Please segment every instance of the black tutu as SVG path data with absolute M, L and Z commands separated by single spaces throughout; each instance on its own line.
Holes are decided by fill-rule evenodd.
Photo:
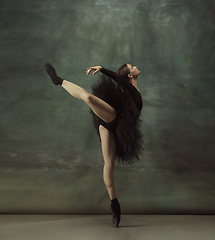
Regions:
M 114 120 L 114 124 L 116 124 L 114 132 L 115 133 L 116 149 L 116 157 L 119 163 L 123 163 L 132 164 L 135 160 L 139 160 L 139 155 L 143 149 L 143 135 L 140 130 L 141 123 L 142 121 L 139 117 L 141 112 L 137 109 L 135 104 L 128 89 L 123 85 L 123 80 L 121 80 L 117 83 L 113 80 L 104 75 L 100 75 L 102 76 L 91 86 L 93 94 L 103 100 L 116 109 L 117 113 L 117 119 Z M 99 129 L 99 125 L 103 125 L 104 122 L 91 110 L 90 111 L 93 117 L 93 122 L 97 132 L 100 138 Z

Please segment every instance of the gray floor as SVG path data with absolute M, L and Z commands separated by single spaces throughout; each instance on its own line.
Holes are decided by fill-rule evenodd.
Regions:
M 80 240 L 98 240 L 110 240 L 118 239 L 129 240 L 137 239 L 156 240 L 162 239 L 181 240 L 215 240 L 215 216 L 211 215 L 123 215 L 119 228 L 113 228 L 111 223 L 112 215 L 14 215 L 0 214 L 0 240 L 7 240 L 65 240 L 69 239 Z

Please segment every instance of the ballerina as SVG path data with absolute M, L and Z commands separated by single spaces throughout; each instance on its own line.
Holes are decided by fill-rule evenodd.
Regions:
M 85 74 L 88 75 L 92 70 L 94 75 L 99 71 L 103 73 L 98 82 L 92 85 L 92 93 L 77 85 L 61 78 L 57 75 L 53 66 L 48 62 L 45 66 L 46 70 L 52 81 L 56 85 L 60 85 L 74 97 L 82 100 L 90 107 L 93 118 L 94 125 L 100 138 L 104 162 L 103 173 L 103 177 L 111 202 L 110 208 L 113 213 L 113 226 L 118 227 L 121 217 L 121 208 L 118 200 L 116 194 L 113 175 L 115 160 L 118 159 L 119 163 L 125 163 L 132 164 L 134 159 L 139 160 L 139 155 L 143 149 L 143 136 L 140 130 L 139 131 L 141 121 L 139 118 L 142 107 L 142 98 L 137 85 L 137 78 L 140 73 L 137 67 L 130 64 L 125 64 L 121 67 L 119 69 L 117 73 L 104 68 L 101 66 L 88 67 Z

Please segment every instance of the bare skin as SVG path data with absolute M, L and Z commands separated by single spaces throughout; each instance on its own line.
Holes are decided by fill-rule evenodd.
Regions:
M 102 151 L 104 160 L 103 175 L 104 182 L 111 200 L 117 197 L 116 194 L 115 188 L 113 175 L 115 159 L 115 153 L 116 149 L 115 138 L 114 134 L 101 125 L 99 127 L 99 131 L 101 139 L 102 147 Z

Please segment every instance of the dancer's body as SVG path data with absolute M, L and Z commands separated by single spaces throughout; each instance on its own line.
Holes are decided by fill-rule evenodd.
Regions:
M 91 93 L 90 93 L 81 87 L 57 76 L 55 69 L 48 62 L 45 66 L 47 72 L 55 85 L 62 85 L 62 87 L 74 97 L 83 100 L 91 109 L 95 117 L 99 120 L 98 125 L 98 130 L 101 142 L 103 156 L 104 160 L 103 175 L 104 182 L 106 186 L 109 196 L 111 200 L 111 209 L 113 212 L 113 223 L 115 227 L 118 227 L 120 220 L 121 211 L 119 202 L 118 202 L 116 194 L 113 176 L 114 166 L 117 150 L 117 145 L 118 141 L 116 139 L 115 132 L 117 127 L 118 117 L 118 113 L 116 109 L 105 101 Z M 128 90 L 134 103 L 134 107 L 136 107 L 137 111 L 136 118 L 138 118 L 142 107 L 142 99 L 137 86 L 137 78 L 140 72 L 136 67 L 129 64 L 125 64 L 119 69 L 118 74 L 99 66 L 87 68 L 86 75 L 88 75 L 92 70 L 94 75 L 95 74 L 100 71 L 108 77 L 109 77 L 115 81 L 119 84 L 120 80 L 124 88 Z

